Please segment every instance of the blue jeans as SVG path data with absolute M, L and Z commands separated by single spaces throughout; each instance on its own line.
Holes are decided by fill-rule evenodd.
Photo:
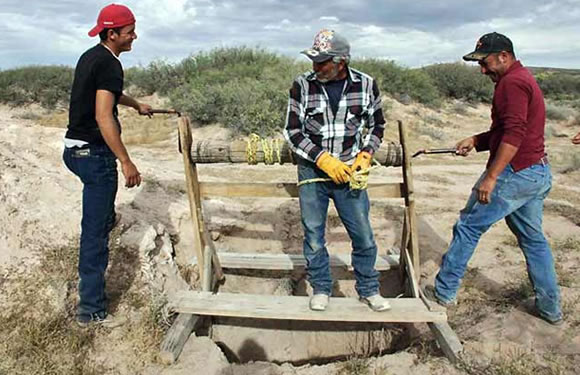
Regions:
M 337 185 L 332 182 L 317 182 L 303 185 L 299 187 L 299 197 L 304 235 L 303 250 L 307 265 L 308 279 L 316 295 L 320 293 L 331 295 L 332 289 L 332 281 L 329 262 L 329 256 L 325 241 L 325 231 L 329 201 L 332 199 L 352 242 L 352 252 L 351 256 L 356 282 L 355 288 L 360 297 L 367 297 L 379 293 L 378 273 L 375 269 L 377 250 L 369 220 L 369 214 L 370 204 L 366 190 L 350 190 L 348 184 Z M 311 163 L 301 159 L 298 164 L 298 181 L 315 178 L 327 178 L 328 176 Z
M 106 145 L 89 145 L 82 148 L 65 148 L 63 155 L 64 163 L 73 173 L 79 177 L 83 184 L 81 234 L 78 270 L 80 279 L 79 286 L 80 301 L 78 307 L 79 318 L 86 318 L 96 314 L 102 317 L 106 316 L 107 300 L 105 292 L 105 272 L 108 265 L 109 250 L 108 245 L 109 233 L 114 226 L 115 218 L 114 203 L 117 191 L 118 179 L 117 172 L 116 157 Z
M 482 234 L 493 224 L 504 218 L 511 231 L 515 234 L 526 260 L 528 275 L 535 292 L 535 303 L 540 314 L 547 319 L 553 321 L 561 319 L 560 296 L 552 253 L 543 233 L 542 225 L 544 200 L 552 186 L 551 168 L 548 164 L 536 164 L 515 173 L 509 164 L 499 176 L 489 204 L 480 204 L 477 199 L 477 192 L 473 190 L 465 208 L 460 212 L 460 216 L 453 229 L 453 238 L 448 250 L 443 257 L 440 270 L 435 280 L 435 294 L 441 301 L 450 302 L 454 300 L 468 263 Z M 475 185 L 476 187 L 486 174 L 484 173 Z

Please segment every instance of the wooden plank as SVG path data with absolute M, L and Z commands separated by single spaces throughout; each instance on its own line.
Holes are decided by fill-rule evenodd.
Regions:
M 161 345 L 160 358 L 162 362 L 167 365 L 173 364 L 177 360 L 186 342 L 199 318 L 198 316 L 185 313 L 183 313 L 178 315 L 173 324 L 168 331 Z
M 458 361 L 463 350 L 463 347 L 459 338 L 457 335 L 449 325 L 447 321 L 443 322 L 431 322 L 427 324 L 434 335 L 437 342 L 444 354 L 450 361 L 454 363 Z M 447 309 L 433 301 L 431 301 L 426 297 L 421 289 L 419 289 L 419 296 L 430 311 L 445 311 Z
M 178 123 L 180 144 L 182 152 L 186 179 L 186 184 L 193 228 L 194 244 L 196 257 L 199 261 L 198 267 L 200 275 L 203 281 L 203 257 L 204 241 L 201 234 L 200 222 L 201 210 L 201 200 L 199 190 L 199 184 L 197 170 L 195 164 L 190 161 L 190 152 L 192 141 L 189 119 L 185 116 L 180 118 Z M 188 253 L 183 255 L 189 260 L 193 255 L 189 249 L 186 246 L 184 250 Z
M 298 198 L 298 188 L 296 183 L 237 183 L 215 182 L 200 182 L 200 191 L 202 197 L 247 197 L 266 198 L 270 197 L 275 198 Z M 402 183 L 375 183 L 369 184 L 368 191 L 372 198 L 402 198 Z
M 203 226 L 203 233 L 206 245 L 210 247 L 213 265 L 214 273 L 216 280 L 216 282 L 222 282 L 225 278 L 217 252 L 217 250 L 213 241 L 210 237 L 208 229 L 204 222 L 202 222 Z
M 429 322 L 428 325 L 435 337 L 438 344 L 445 355 L 452 363 L 459 361 L 461 353 L 463 352 L 463 347 L 460 340 L 456 334 L 447 322 Z
M 175 298 L 168 304 L 177 312 L 203 315 L 266 319 L 324 321 L 371 322 L 446 322 L 446 313 L 439 311 L 429 311 L 423 302 L 418 298 L 398 298 L 388 299 L 393 309 L 382 312 L 374 312 L 365 304 L 354 298 L 331 297 L 327 310 L 322 312 L 309 310 L 309 297 L 295 296 L 278 296 L 223 293 L 213 294 L 206 292 L 183 291 L 177 293 Z
M 218 253 L 221 264 L 223 268 L 238 269 L 280 270 L 292 270 L 306 266 L 306 260 L 302 254 L 284 254 L 254 253 L 237 253 L 222 252 Z M 396 256 L 390 255 L 378 255 L 376 260 L 375 267 L 378 271 L 384 271 L 398 267 L 398 260 Z M 330 266 L 344 268 L 352 272 L 351 258 L 350 254 L 330 254 Z
M 410 153 L 408 149 L 406 141 L 407 137 L 407 133 L 402 121 L 400 119 L 398 122 L 400 141 L 403 151 L 403 163 L 402 168 L 403 174 L 404 188 L 403 195 L 408 212 L 408 226 L 410 237 L 409 246 L 411 253 L 410 253 L 417 281 L 420 276 L 420 257 L 418 241 L 417 223 L 416 216 L 414 195 L 413 178 L 412 174 Z
M 408 213 L 406 207 L 403 216 L 403 224 L 401 240 L 399 259 L 399 276 L 402 286 L 406 279 L 406 275 L 407 269 L 405 263 L 405 258 L 404 253 L 402 249 L 407 249 L 409 240 L 408 221 Z
M 419 298 L 419 290 L 418 283 L 416 278 L 416 274 L 413 268 L 413 263 L 410 258 L 408 249 L 403 247 L 402 251 L 403 255 L 404 253 L 405 265 L 407 269 L 407 277 L 411 286 L 412 296 L 416 298 Z

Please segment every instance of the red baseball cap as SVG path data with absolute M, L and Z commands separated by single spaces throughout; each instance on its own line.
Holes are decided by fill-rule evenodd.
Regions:
M 129 8 L 123 5 L 115 4 L 111 4 L 104 7 L 99 13 L 96 26 L 87 33 L 91 37 L 98 35 L 101 31 L 107 28 L 116 28 L 126 26 L 135 23 L 135 17 Z

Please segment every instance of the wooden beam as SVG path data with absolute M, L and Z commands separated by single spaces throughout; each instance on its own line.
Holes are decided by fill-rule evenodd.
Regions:
M 161 345 L 160 358 L 161 362 L 167 365 L 173 364 L 179 356 L 186 342 L 194 328 L 199 318 L 198 316 L 186 313 L 183 313 L 178 315 L 173 324 L 168 331 Z
M 193 229 L 194 245 L 194 249 L 196 257 L 199 261 L 198 268 L 200 275 L 203 281 L 203 259 L 204 241 L 201 234 L 200 222 L 201 210 L 201 201 L 199 189 L 199 184 L 197 170 L 195 164 L 190 161 L 190 152 L 192 141 L 189 119 L 185 116 L 179 119 L 178 123 L 180 144 L 182 152 L 186 179 L 186 184 Z M 185 258 L 189 260 L 193 257 L 193 253 L 185 246 Z
M 408 226 L 410 238 L 409 241 L 409 246 L 411 251 L 410 255 L 413 263 L 413 266 L 417 281 L 420 277 L 420 256 L 418 239 L 417 224 L 415 206 L 413 180 L 411 165 L 411 157 L 406 143 L 407 137 L 407 133 L 402 121 L 398 121 L 400 141 L 403 151 L 403 163 L 402 167 L 403 173 L 404 189 L 405 189 L 403 194 L 408 212 Z
M 295 254 L 243 253 L 218 252 L 222 268 L 239 269 L 279 270 L 281 271 L 288 270 L 293 270 L 297 268 L 302 268 L 306 266 L 306 260 L 302 254 Z M 378 255 L 376 261 L 375 268 L 379 271 L 384 271 L 398 267 L 398 262 L 397 257 L 390 255 Z M 344 268 L 352 272 L 351 258 L 350 254 L 330 254 L 330 267 Z
M 463 347 L 459 338 L 450 326 L 447 321 L 442 322 L 429 322 L 428 325 L 434 335 L 437 342 L 446 357 L 453 363 L 457 362 L 460 358 L 460 356 L 463 351 Z M 430 311 L 446 311 L 446 308 L 433 301 L 431 301 L 424 295 L 423 291 L 419 289 L 419 296 L 429 310 Z
M 205 198 L 216 197 L 238 197 L 275 198 L 298 198 L 298 188 L 296 183 L 240 183 L 208 182 L 200 182 L 200 188 L 201 196 Z M 402 198 L 402 183 L 375 183 L 369 184 L 368 191 L 373 198 Z
M 195 163 L 248 163 L 248 154 L 247 152 L 248 142 L 243 140 L 228 141 L 208 140 L 204 140 L 196 143 L 191 150 L 191 160 Z M 390 142 L 383 142 L 378 150 L 373 154 L 373 158 L 383 166 L 400 166 L 402 162 L 402 150 L 401 145 Z M 272 149 L 271 155 L 272 159 L 271 163 L 281 164 L 288 163 L 296 163 L 295 158 L 287 143 L 284 139 L 275 140 L 279 146 L 274 145 L 273 140 L 266 140 L 268 147 Z M 265 163 L 265 155 L 262 142 L 256 142 L 255 163 Z M 281 153 L 276 152 L 277 147 Z
M 323 321 L 368 322 L 444 322 L 447 318 L 445 312 L 437 311 L 430 312 L 420 298 L 394 298 L 388 299 L 393 309 L 382 312 L 374 312 L 365 304 L 354 298 L 331 297 L 328 307 L 324 312 L 309 310 L 309 297 L 260 295 L 222 293 L 214 294 L 206 292 L 183 291 L 177 293 L 175 298 L 169 301 L 169 305 L 178 312 L 202 315 L 265 319 Z

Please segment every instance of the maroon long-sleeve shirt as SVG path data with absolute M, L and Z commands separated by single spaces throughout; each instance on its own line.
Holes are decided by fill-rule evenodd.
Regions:
M 493 99 L 491 118 L 492 123 L 489 131 L 476 135 L 476 151 L 490 150 L 487 168 L 491 165 L 502 142 L 518 147 L 517 152 L 510 163 L 516 172 L 540 161 L 545 154 L 544 149 L 545 106 L 542 92 L 531 73 L 517 60 L 496 83 Z

